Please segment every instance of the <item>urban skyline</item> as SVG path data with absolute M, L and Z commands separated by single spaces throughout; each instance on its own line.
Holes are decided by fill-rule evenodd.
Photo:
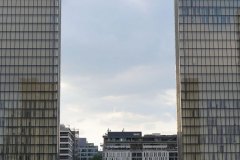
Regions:
M 79 137 L 78 130 L 77 128 L 72 129 L 62 124 L 60 126 L 60 160 L 102 160 L 130 160 L 134 159 L 153 160 L 178 160 L 177 143 L 177 135 L 163 135 L 159 133 L 154 133 L 143 135 L 141 131 L 124 131 L 126 130 L 118 131 L 114 131 L 108 130 L 107 133 L 103 134 L 101 146 L 102 150 L 97 146 L 93 143 L 89 143 L 86 137 Z
M 178 147 L 173 147 L 178 149 L 179 160 L 239 160 L 240 136 L 239 84 L 240 80 L 239 59 L 240 0 L 176 0 L 160 2 L 156 0 L 149 1 L 141 0 L 98 1 L 72 0 L 67 1 L 55 0 L 0 0 L 0 34 L 1 38 L 0 47 L 1 66 L 0 91 L 0 160 L 48 160 L 59 159 L 59 138 L 61 134 L 61 159 L 74 159 L 81 152 L 85 159 L 90 159 L 95 153 L 98 158 L 101 154 L 96 152 L 98 147 L 77 136 L 86 137 L 99 146 L 102 141 L 100 136 L 105 132 L 111 133 L 111 130 L 122 130 L 112 137 L 103 136 L 104 142 L 110 150 L 103 154 L 106 160 L 121 155 L 136 159 L 147 158 L 159 156 L 163 159 L 176 159 L 177 154 L 164 151 L 163 145 L 155 146 L 155 141 L 163 135 L 171 135 L 178 134 Z M 112 151 L 122 140 L 131 141 L 133 144 L 119 145 L 128 150 L 134 148 L 134 153 Z M 154 134 L 138 139 L 133 138 L 139 129 L 145 134 Z M 80 130 L 72 130 L 64 125 L 59 133 L 60 116 L 62 124 L 73 126 Z M 132 133 L 130 137 L 114 137 L 123 134 Z M 86 145 L 80 151 L 77 146 L 81 146 L 82 139 Z M 140 140 L 150 140 L 148 144 L 139 144 Z M 149 147 L 157 147 L 157 152 L 148 149 Z M 60 17 L 63 10 L 64 16 Z
M 107 132 L 103 137 L 104 140 L 103 145 L 103 149 L 102 154 L 103 160 L 176 160 L 178 159 L 177 152 L 177 135 L 164 135 L 156 134 L 142 135 L 142 132 L 136 132 L 138 131 L 133 132 L 123 131 L 118 132 L 114 131 L 107 131 Z
M 170 112 L 175 113 L 174 101 L 172 99 L 175 94 L 175 90 L 169 87 L 169 81 L 167 81 L 159 93 L 153 84 L 158 84 L 161 76 L 148 82 L 150 77 L 154 77 L 159 71 L 158 69 L 165 65 L 157 65 L 157 58 L 161 58 L 159 45 L 157 40 L 161 40 L 159 35 L 154 33 L 158 30 L 157 25 L 148 22 L 160 23 L 154 20 L 160 16 L 156 12 L 160 6 L 157 1 L 153 4 L 142 1 L 125 1 L 115 3 L 110 2 L 108 7 L 104 5 L 99 8 L 101 13 L 107 7 L 106 12 L 112 6 L 119 7 L 115 16 L 108 18 L 107 22 L 112 29 L 110 35 L 100 38 L 111 40 L 106 37 L 113 37 L 120 48 L 110 47 L 104 48 L 107 52 L 102 56 L 105 60 L 95 61 L 93 68 L 99 68 L 99 75 L 96 79 L 106 76 L 111 78 L 105 84 L 96 86 L 106 86 L 101 89 L 94 89 L 94 92 L 99 90 L 100 95 L 95 105 L 81 101 L 87 99 L 92 101 L 92 97 L 89 93 L 84 99 L 77 97 L 78 103 L 74 101 L 76 90 L 62 97 L 72 97 L 73 101 L 70 100 L 65 107 L 69 110 L 76 110 L 72 114 L 68 114 L 63 110 L 65 116 L 72 118 L 68 124 L 74 123 L 83 126 L 80 122 L 82 119 L 74 121 L 76 116 L 93 120 L 94 125 L 89 125 L 85 124 L 85 128 L 80 128 L 88 133 L 94 129 L 100 133 L 108 128 L 114 129 L 124 128 L 134 130 L 137 123 L 142 125 L 137 128 L 146 130 L 150 133 L 155 132 L 160 132 L 157 127 L 161 124 L 162 132 L 171 133 L 176 129 L 168 126 L 165 122 L 168 122 L 175 126 L 175 117 Z M 22 80 L 20 87 L 11 84 L 11 87 L 4 85 L 4 94 L 15 93 L 9 97 L 16 97 L 16 93 L 21 90 L 24 103 L 8 103 L 5 98 L 3 104 L 3 109 L 6 110 L 5 106 L 11 105 L 19 107 L 24 105 L 24 109 L 18 118 L 18 127 L 29 126 L 21 131 L 22 136 L 20 144 L 24 143 L 29 144 L 34 142 L 26 137 L 33 136 L 32 130 L 38 129 L 32 127 L 40 126 L 44 127 L 50 126 L 45 131 L 41 130 L 37 134 L 47 135 L 51 133 L 49 139 L 53 139 L 57 137 L 58 133 L 59 115 L 59 107 L 60 47 L 60 25 L 61 20 L 60 13 L 60 1 L 56 0 L 49 1 L 31 0 L 11 1 L 1 0 L 2 16 L 2 29 L 6 28 L 7 36 L 4 29 L 2 35 L 6 37 L 6 42 L 2 40 L 2 46 L 9 46 L 9 52 L 23 56 L 24 58 L 11 56 L 9 61 L 7 58 L 2 60 L 2 65 L 9 65 L 9 68 L 5 67 L 7 72 L 15 74 L 10 76 L 19 77 L 19 72 L 26 74 L 27 78 Z M 92 52 L 73 52 L 75 47 L 67 46 L 66 52 L 67 58 L 62 58 L 69 61 L 74 68 L 69 65 L 61 67 L 67 69 L 71 68 L 65 75 L 69 78 L 73 78 L 69 74 L 77 70 L 85 70 L 84 66 L 73 66 L 77 64 L 84 65 L 89 69 L 89 65 L 80 62 L 91 62 L 92 56 L 79 59 L 79 54 L 86 55 Z M 125 35 L 120 32 L 113 32 L 119 29 L 117 24 L 112 27 L 112 21 L 126 17 L 122 11 L 123 7 L 129 7 L 129 13 L 133 11 L 134 14 L 125 23 L 126 30 Z M 6 120 L 4 111 L 2 116 L 4 123 L 8 124 L 14 120 L 15 112 L 8 107 L 7 115 L 14 116 Z M 2 155 L 7 156 L 5 152 L 11 143 L 12 139 L 2 137 L 4 146 Z M 71 37 L 74 30 L 69 28 L 61 35 Z M 62 81 L 63 94 L 65 88 L 69 89 L 74 83 L 66 83 Z M 73 35 L 72 41 L 62 42 L 63 45 L 73 44 L 78 42 Z M 78 111 L 83 108 L 92 110 L 90 116 L 85 117 L 80 114 L 87 115 L 88 112 Z M 79 26 L 72 24 L 79 19 L 73 19 L 71 15 L 67 20 L 74 20 L 73 23 L 63 23 L 72 27 Z M 126 55 L 114 57 L 121 47 Z M 139 45 L 134 41 L 142 37 L 141 43 L 146 45 L 138 49 Z M 99 9 L 94 10 L 85 10 L 93 14 L 92 20 L 96 20 L 94 16 L 101 15 L 93 13 Z M 87 75 L 80 72 L 75 72 L 74 76 L 79 75 L 84 78 Z M 22 152 L 29 153 L 30 147 L 26 145 Z M 72 59 L 76 53 L 75 59 L 80 63 L 74 63 L 68 59 Z M 118 123 L 109 125 L 104 123 L 114 120 Z M 77 93 L 86 93 L 94 88 L 86 88 L 86 90 Z M 167 111 L 161 112 L 157 109 L 159 105 Z M 73 0 L 71 5 L 78 6 L 79 2 Z M 94 28 L 103 30 L 98 33 L 106 32 L 108 28 Z M 96 7 L 95 5 L 88 2 L 81 1 L 80 3 L 85 3 Z M 148 87 L 139 87 L 147 84 L 152 85 L 148 90 Z M 109 43 L 103 41 L 102 46 L 106 47 Z M 146 52 L 150 54 L 149 58 L 144 58 Z M 152 109 L 156 110 L 153 115 L 149 116 Z M 89 37 L 79 36 L 84 41 Z M 142 28 L 136 29 L 138 24 L 142 24 Z M 56 149 L 50 149 L 53 156 Z M 56 4 L 57 6 L 52 8 L 48 5 Z M 154 41 L 145 43 L 152 37 Z M 137 49 L 138 54 L 133 53 L 133 49 Z M 138 19 L 145 15 L 144 21 Z M 96 46 L 91 47 L 97 50 L 100 46 Z M 49 140 L 57 144 L 58 140 Z M 75 36 L 82 32 L 75 31 Z M 74 80 L 81 82 L 78 78 L 74 77 Z M 29 156 L 22 155 L 23 160 Z M 88 126 L 92 126 L 92 130 L 88 130 Z M 102 130 L 97 129 L 98 126 L 102 126 Z M 73 88 L 79 89 L 79 84 Z M 70 3 L 65 1 L 63 6 Z M 5 131 L 10 130 L 10 124 L 8 127 Z M 152 60 L 155 60 L 155 64 L 151 64 Z M 40 76 L 41 73 L 40 80 L 34 76 Z M 44 110 L 41 108 L 33 108 L 44 106 Z M 149 29 L 144 32 L 145 26 Z M 21 50 L 21 45 L 26 48 Z M 5 49 L 2 53 L 4 58 Z M 139 78 L 138 83 L 134 80 Z M 127 31 L 129 26 L 133 27 Z M 100 70 L 102 63 L 104 67 Z M 81 46 L 81 43 L 74 46 Z M 109 52 L 114 49 L 116 52 Z M 149 19 L 152 15 L 154 19 Z M 94 70 L 89 70 L 91 74 Z M 11 82 L 11 78 L 6 82 Z M 161 102 L 163 98 L 166 102 Z M 97 121 L 101 125 L 95 124 Z M 51 58 L 50 53 L 54 54 Z M 144 101 L 139 102 L 140 98 Z M 77 49 L 86 47 L 86 45 Z M 172 75 L 166 74 L 167 77 Z M 10 55 L 6 52 L 6 56 Z M 44 85 L 40 82 L 44 81 Z M 150 103 L 154 101 L 154 105 Z M 81 27 L 85 25 L 78 25 Z M 161 114 L 160 118 L 158 112 Z

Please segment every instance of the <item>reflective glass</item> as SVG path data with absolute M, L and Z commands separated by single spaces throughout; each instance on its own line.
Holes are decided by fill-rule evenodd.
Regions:
M 57 160 L 58 156 L 59 106 L 59 91 L 60 61 L 60 8 L 60 0 L 0 0 L 0 160 Z
M 176 53 L 177 61 L 177 78 L 178 110 L 179 155 L 181 160 L 238 160 L 240 150 L 240 57 L 240 34 L 240 0 L 175 0 L 176 18 L 176 29 L 177 49 Z

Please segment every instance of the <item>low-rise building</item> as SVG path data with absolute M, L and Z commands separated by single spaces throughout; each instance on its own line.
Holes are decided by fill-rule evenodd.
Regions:
M 78 131 L 75 137 L 74 143 L 74 147 L 73 151 L 74 153 L 73 154 L 74 156 L 74 160 L 80 160 L 80 146 L 79 137 L 79 133 Z
M 177 135 L 167 135 L 153 134 L 151 135 L 144 135 L 142 139 L 143 149 L 143 158 L 146 160 L 159 160 L 159 159 L 154 158 L 157 157 L 161 160 L 177 160 L 178 156 L 177 155 Z
M 143 137 L 141 132 L 114 132 L 108 131 L 108 133 L 103 136 L 104 140 L 103 149 L 103 160 L 177 160 L 177 135 L 159 135 L 161 134 L 144 135 Z
M 80 155 L 79 151 L 79 147 L 77 141 L 79 137 L 79 131 L 75 129 L 70 129 L 70 127 L 66 127 L 65 125 L 60 125 L 60 152 L 59 159 L 62 160 L 80 160 L 79 155 Z
M 94 143 L 88 143 L 86 138 L 79 138 L 79 144 L 80 156 L 80 160 L 91 160 L 97 153 L 98 155 L 98 146 L 95 146 Z
M 73 151 L 74 139 L 74 135 L 70 128 L 65 126 L 66 125 L 60 125 L 60 160 L 73 160 Z

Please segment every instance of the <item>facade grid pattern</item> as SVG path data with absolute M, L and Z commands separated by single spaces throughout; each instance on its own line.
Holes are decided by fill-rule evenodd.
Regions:
M 240 67 L 239 63 L 240 53 L 240 0 L 175 0 L 176 20 L 176 40 L 177 78 L 178 128 L 179 158 L 182 160 L 239 160 L 240 156 Z
M 60 63 L 60 0 L 0 0 L 0 160 L 58 160 L 59 140 L 59 97 Z

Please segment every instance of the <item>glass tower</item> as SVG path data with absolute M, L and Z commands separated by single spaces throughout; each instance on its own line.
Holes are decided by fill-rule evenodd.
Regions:
M 0 160 L 57 160 L 58 156 L 59 142 L 59 103 L 60 57 L 60 0 L 0 0 Z
M 240 66 L 239 62 L 240 56 L 240 0 L 175 0 L 176 34 L 176 58 L 177 80 L 177 98 L 178 132 L 179 156 L 180 160 L 240 160 Z

